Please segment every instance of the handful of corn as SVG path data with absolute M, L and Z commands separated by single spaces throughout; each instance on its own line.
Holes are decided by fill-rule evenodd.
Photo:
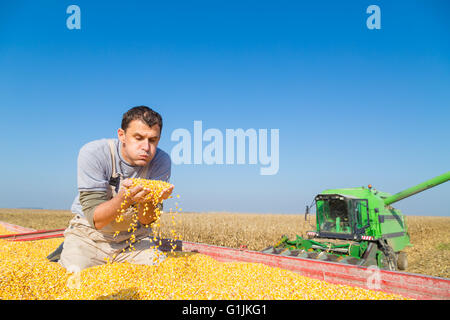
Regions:
M 164 190 L 172 186 L 171 184 L 165 181 L 159 180 L 154 180 L 138 178 L 131 178 L 132 184 L 127 190 L 127 195 L 129 195 L 130 189 L 135 187 L 140 186 L 146 189 L 150 190 L 150 192 L 145 199 L 147 201 L 151 203 L 156 206 L 160 201 L 159 197 Z
M 119 215 L 116 217 L 116 221 L 119 222 L 123 220 L 123 213 L 125 213 L 125 208 L 129 200 L 130 193 L 132 188 L 139 186 L 150 191 L 144 199 L 145 203 L 143 204 L 144 208 L 144 215 L 146 215 L 149 209 L 148 203 L 151 203 L 155 208 L 155 213 L 160 215 L 160 210 L 158 204 L 163 202 L 160 198 L 162 192 L 172 186 L 170 183 L 164 181 L 158 180 L 153 180 L 138 178 L 131 178 L 132 183 L 131 186 L 125 188 L 125 200 L 121 203 L 121 207 L 118 211 Z M 136 204 L 130 207 L 137 212 Z M 159 215 L 156 216 L 159 217 Z

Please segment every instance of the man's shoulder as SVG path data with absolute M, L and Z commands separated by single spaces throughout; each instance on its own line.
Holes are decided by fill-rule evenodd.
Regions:
M 154 157 L 153 162 L 163 163 L 165 164 L 169 164 L 170 166 L 171 160 L 169 154 L 163 150 L 159 148 L 158 147 L 155 155 L 155 159 Z
M 104 151 L 108 151 L 109 153 L 109 145 L 108 140 L 113 140 L 114 144 L 115 147 L 117 144 L 118 139 L 110 139 L 102 138 L 104 139 L 99 139 L 91 141 L 83 145 L 80 149 L 80 153 L 88 152 L 89 153 L 96 153 Z

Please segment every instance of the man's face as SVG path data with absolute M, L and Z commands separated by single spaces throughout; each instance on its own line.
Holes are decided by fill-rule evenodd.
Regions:
M 157 123 L 150 128 L 147 124 L 140 120 L 132 120 L 125 132 L 122 128 L 118 128 L 118 137 L 122 144 L 121 154 L 125 161 L 134 166 L 144 166 L 152 160 L 156 153 L 157 146 L 160 139 L 160 127 Z

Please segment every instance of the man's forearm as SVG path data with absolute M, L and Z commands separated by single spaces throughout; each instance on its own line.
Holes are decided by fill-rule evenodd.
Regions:
M 155 210 L 156 211 L 155 207 L 151 202 L 147 203 L 147 210 L 144 215 L 144 205 L 139 205 L 138 208 L 139 208 L 138 213 L 138 219 L 141 224 L 147 225 L 152 223 L 157 219 Z
M 119 192 L 116 196 L 109 200 L 98 205 L 95 209 L 93 217 L 94 223 L 96 229 L 101 229 L 115 219 L 119 213 L 121 209 L 126 209 L 131 205 L 128 203 L 121 207 L 121 205 L 125 198 L 124 192 Z

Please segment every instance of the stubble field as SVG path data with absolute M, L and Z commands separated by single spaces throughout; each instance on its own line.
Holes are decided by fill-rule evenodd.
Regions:
M 183 240 L 237 248 L 245 244 L 248 249 L 258 251 L 278 242 L 282 235 L 286 235 L 293 239 L 295 235 L 306 236 L 306 231 L 315 229 L 315 221 L 312 215 L 307 222 L 303 214 L 294 215 L 282 214 L 255 214 L 233 213 L 188 213 L 184 212 L 176 214 L 176 226 L 172 226 L 170 214 L 162 214 L 162 237 L 170 238 L 172 228 Z M 407 220 L 411 242 L 414 246 L 405 250 L 408 255 L 408 267 L 406 272 L 423 274 L 441 277 L 450 278 L 450 217 L 430 217 L 408 216 Z M 50 229 L 65 228 L 73 215 L 70 211 L 60 210 L 0 209 L 0 221 L 7 222 L 35 229 Z

